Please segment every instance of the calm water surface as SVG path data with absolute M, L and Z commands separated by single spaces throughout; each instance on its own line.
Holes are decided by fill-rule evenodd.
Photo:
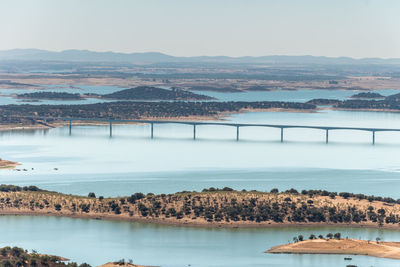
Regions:
M 149 139 L 150 130 L 148 125 L 115 125 L 110 139 L 108 126 L 74 126 L 70 137 L 67 127 L 49 130 L 0 132 L 0 149 L 2 158 L 22 162 L 20 168 L 28 171 L 0 171 L 0 183 L 26 185 L 37 185 L 45 189 L 84 195 L 90 192 L 106 196 L 126 195 L 135 192 L 170 193 L 185 190 L 200 190 L 209 186 L 221 187 L 228 186 L 238 189 L 255 189 L 266 191 L 276 187 L 282 190 L 290 188 L 358 192 L 400 198 L 400 158 L 398 154 L 400 147 L 400 133 L 377 133 L 375 146 L 371 145 L 371 134 L 366 132 L 331 131 L 329 144 L 325 144 L 325 133 L 317 130 L 292 129 L 285 131 L 285 142 L 280 144 L 280 130 L 265 128 L 245 128 L 240 131 L 240 141 L 236 143 L 236 129 L 228 127 L 202 126 L 197 128 L 197 140 L 192 140 L 192 127 L 179 125 L 155 125 L 155 139 Z M 307 236 L 312 233 L 342 232 L 346 236 L 357 238 L 374 239 L 379 236 L 386 240 L 400 240 L 400 231 L 388 231 L 364 229 L 236 229 L 204 229 L 160 226 L 149 224 L 56 218 L 2 216 L 0 220 L 0 245 L 10 244 L 68 257 L 76 261 L 98 264 L 111 260 L 132 258 L 137 263 L 166 266 L 267 266 L 346 266 L 342 256 L 312 255 L 268 255 L 261 252 L 272 246 L 286 242 L 301 233 Z M 226 120 L 245 123 L 267 123 L 399 128 L 400 114 L 392 113 L 327 111 L 315 113 L 284 113 L 280 112 L 236 114 Z M 398 261 L 357 256 L 351 263 L 360 266 L 399 266 Z
M 332 266 L 345 266 L 350 263 L 359 266 L 399 266 L 399 262 L 395 260 L 374 258 L 363 256 L 352 256 L 352 262 L 344 261 L 345 255 L 275 255 L 262 252 L 273 246 L 291 241 L 293 237 L 302 234 L 307 237 L 311 234 L 323 234 L 341 232 L 344 237 L 375 240 L 376 236 L 386 240 L 400 240 L 400 231 L 394 231 L 371 229 L 348 229 L 327 227 L 323 228 L 299 228 L 261 229 L 209 229 L 162 226 L 151 224 L 147 224 L 47 217 L 27 217 L 5 216 L 0 218 L 0 246 L 11 245 L 21 246 L 30 250 L 34 249 L 44 253 L 60 255 L 81 262 L 85 261 L 94 265 L 121 259 L 133 259 L 136 263 L 169 267 L 179 267 L 194 266 L 203 267 L 284 266 L 291 267 L 300 266 L 309 267 Z

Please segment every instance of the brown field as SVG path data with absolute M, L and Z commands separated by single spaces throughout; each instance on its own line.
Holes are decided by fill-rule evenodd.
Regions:
M 400 259 L 400 242 L 380 242 L 352 239 L 316 239 L 312 240 L 308 240 L 284 245 L 274 246 L 265 253 L 276 253 L 299 254 L 334 254 L 357 255 L 363 255 L 383 258 Z

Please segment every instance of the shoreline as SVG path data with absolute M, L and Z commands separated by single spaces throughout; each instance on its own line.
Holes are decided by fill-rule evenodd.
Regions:
M 254 229 L 259 228 L 263 229 L 292 228 L 323 228 L 327 227 L 350 228 L 378 229 L 389 230 L 400 230 L 400 225 L 385 225 L 381 226 L 371 223 L 362 223 L 358 224 L 352 223 L 289 223 L 282 223 L 245 223 L 241 222 L 236 224 L 234 223 L 219 223 L 179 221 L 159 220 L 153 218 L 131 217 L 121 217 L 120 215 L 106 214 L 82 214 L 84 213 L 67 214 L 52 212 L 45 212 L 13 211 L 6 211 L 0 210 L 0 218 L 4 216 L 18 216 L 49 217 L 95 220 L 100 220 L 120 222 L 127 222 L 151 224 L 165 226 L 198 228 L 217 229 Z

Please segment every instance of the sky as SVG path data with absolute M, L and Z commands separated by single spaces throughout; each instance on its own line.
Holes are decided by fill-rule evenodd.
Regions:
M 135 52 L 161 52 L 176 56 L 218 56 L 310 55 L 335 57 L 344 56 L 359 58 L 365 57 L 400 58 L 400 0 L 394 0 L 0 0 L 0 50 L 19 48 L 34 48 L 58 51 L 70 49 L 84 49 L 96 51 Z

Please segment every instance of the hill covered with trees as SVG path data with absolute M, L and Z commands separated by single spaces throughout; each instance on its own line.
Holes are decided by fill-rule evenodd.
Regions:
M 218 189 L 212 188 L 206 189 L 201 192 L 183 192 L 172 194 L 160 194 L 160 195 L 136 193 L 129 196 L 113 198 L 96 197 L 95 193 L 89 193 L 88 197 L 66 195 L 54 192 L 42 191 L 34 187 L 35 190 L 5 191 L 0 192 L 0 214 L 14 214 L 47 215 L 107 219 L 153 222 L 170 224 L 189 225 L 238 227 L 243 226 L 256 226 L 267 227 L 273 225 L 296 225 L 300 224 L 357 226 L 399 228 L 400 218 L 400 200 L 344 192 L 340 193 L 317 190 L 304 190 L 300 192 L 294 189 L 283 192 L 274 189 L 269 192 L 249 191 L 235 191 L 230 188 Z
M 98 95 L 101 99 L 122 100 L 211 100 L 215 98 L 204 95 L 202 95 L 179 89 L 174 88 L 172 89 L 166 89 L 148 86 L 140 86 L 135 88 L 127 89 L 108 94 Z

